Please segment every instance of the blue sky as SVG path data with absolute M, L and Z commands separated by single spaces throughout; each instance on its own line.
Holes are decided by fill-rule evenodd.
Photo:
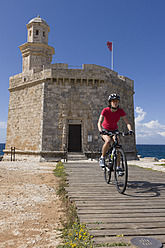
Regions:
M 49 0 L 45 1 L 39 0 L 7 0 L 1 2 L 1 13 L 0 18 L 1 28 L 0 51 L 1 58 L 0 59 L 0 143 L 5 141 L 7 121 L 9 97 L 8 87 L 9 85 L 9 77 L 22 72 L 22 58 L 19 46 L 27 41 L 27 35 L 26 24 L 33 18 L 39 15 L 46 20 L 50 27 L 49 40 L 49 45 L 55 48 L 55 53 L 52 63 L 67 63 L 70 65 L 95 64 L 107 67 L 110 67 L 110 54 L 105 42 L 113 41 L 114 45 L 114 70 L 119 74 L 130 78 L 134 80 L 135 88 L 134 103 L 135 107 L 136 127 L 136 139 L 138 144 L 165 144 L 165 117 L 164 113 L 165 71 L 165 0 L 56 0 Z

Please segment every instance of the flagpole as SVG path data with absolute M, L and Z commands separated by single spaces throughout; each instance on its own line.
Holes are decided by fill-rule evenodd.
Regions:
M 111 57 L 110 66 L 111 70 L 113 70 L 113 42 L 109 42 L 108 40 L 107 44 L 108 48 L 109 49 L 111 53 Z
M 112 43 L 112 47 L 111 60 L 111 70 L 113 70 L 113 41 Z

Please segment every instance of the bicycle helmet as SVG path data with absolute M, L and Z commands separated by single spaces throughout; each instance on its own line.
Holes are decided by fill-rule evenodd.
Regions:
M 110 101 L 111 103 L 111 101 L 116 99 L 120 101 L 120 96 L 115 93 L 113 93 L 108 97 L 108 101 Z

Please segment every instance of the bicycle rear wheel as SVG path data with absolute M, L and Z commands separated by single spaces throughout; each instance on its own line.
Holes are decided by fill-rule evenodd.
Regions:
M 123 194 L 126 189 L 128 177 L 128 172 L 127 161 L 124 153 L 122 149 L 120 148 L 121 149 L 117 149 L 116 154 L 115 164 L 114 173 L 116 186 L 119 193 Z M 119 167 L 121 169 L 116 169 Z M 120 159 L 120 163 L 119 162 Z M 120 166 L 118 165 L 120 164 Z
M 106 165 L 104 169 L 104 177 L 107 184 L 109 184 L 111 179 L 111 172 L 109 163 L 110 157 L 109 159 L 109 154 L 108 154 L 105 159 L 105 163 Z

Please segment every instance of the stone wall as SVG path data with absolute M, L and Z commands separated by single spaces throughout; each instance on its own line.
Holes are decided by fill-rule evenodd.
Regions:
M 43 68 L 43 66 L 50 65 L 52 60 L 52 55 L 55 53 L 54 48 L 45 44 L 39 43 L 29 43 L 31 42 L 23 44 L 19 47 L 21 51 L 23 60 L 23 72 L 27 72 L 27 73 L 31 70 L 37 68 Z
M 24 85 L 26 86 L 14 89 L 10 88 L 10 96 L 8 116 L 7 135 L 6 142 L 6 146 L 5 148 L 6 152 L 4 157 L 9 155 L 10 148 L 15 147 L 17 151 L 21 152 L 26 152 L 30 151 L 37 152 L 41 151 L 42 147 L 42 125 L 43 117 L 42 119 L 43 113 L 43 90 L 44 82 L 39 84 L 29 85 Z

